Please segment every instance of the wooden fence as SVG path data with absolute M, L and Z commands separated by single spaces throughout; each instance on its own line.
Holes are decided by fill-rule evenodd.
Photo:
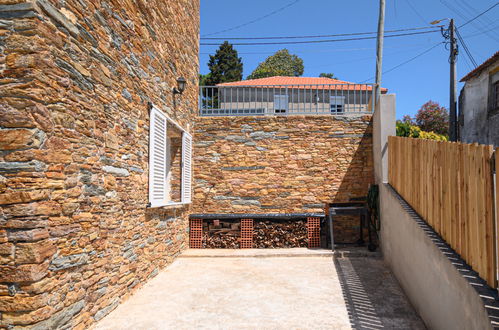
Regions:
M 467 144 L 398 137 L 389 137 L 389 183 L 442 238 L 493 288 L 497 288 L 496 245 L 493 167 L 493 146 Z M 496 159 L 496 166 L 499 166 L 499 160 Z

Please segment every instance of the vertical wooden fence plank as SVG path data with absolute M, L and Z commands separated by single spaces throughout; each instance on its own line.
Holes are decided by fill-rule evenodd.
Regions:
M 496 263 L 496 246 L 499 242 L 496 234 L 499 212 L 495 212 L 495 203 L 499 204 L 499 192 L 495 192 L 496 198 L 494 202 L 494 184 L 491 159 L 493 152 L 492 146 L 485 146 L 397 137 L 389 137 L 389 182 L 399 193 L 461 256 L 471 266 L 493 287 L 497 287 L 496 275 L 498 271 Z M 496 176 L 496 190 L 499 190 L 499 176 Z M 496 168 L 499 168 L 499 158 L 496 154 Z
M 497 287 L 496 270 L 497 266 L 496 259 L 495 243 L 496 239 L 495 231 L 494 198 L 493 163 L 492 164 L 493 151 L 492 146 L 484 146 L 484 155 L 483 159 L 485 170 L 485 196 L 486 218 L 485 231 L 486 253 L 487 257 L 486 262 L 486 277 L 488 284 L 492 287 Z
M 495 227 L 494 231 L 495 237 L 494 241 L 495 245 L 494 253 L 497 254 L 497 249 L 499 236 L 498 232 L 499 228 L 499 148 L 496 148 L 495 151 L 495 193 L 496 200 L 495 201 L 495 221 L 494 223 Z M 499 266 L 497 263 L 497 255 L 495 255 L 495 262 L 494 277 L 496 280 L 496 287 L 498 286 L 497 279 L 498 268 Z

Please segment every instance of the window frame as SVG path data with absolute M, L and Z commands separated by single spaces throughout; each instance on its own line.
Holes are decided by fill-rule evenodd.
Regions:
M 287 114 L 289 110 L 289 95 L 285 94 L 274 94 L 274 96 L 273 101 L 274 99 L 273 106 L 274 114 L 278 114 L 280 115 Z M 284 105 L 285 103 L 285 107 L 284 109 L 280 106 L 283 104 L 282 98 L 286 99 L 285 100 Z M 277 98 L 279 100 L 278 103 L 280 107 L 278 109 L 276 106 L 277 101 L 276 103 Z M 279 112 L 275 112 L 278 110 L 279 110 Z
M 494 110 L 499 109 L 499 79 L 492 84 L 492 92 L 493 96 L 492 101 L 492 109 L 490 110 Z
M 150 104 L 149 115 L 149 139 L 148 162 L 149 177 L 148 182 L 148 207 L 154 208 L 159 207 L 184 205 L 192 203 L 192 137 L 190 133 L 164 112 L 154 105 Z M 153 118 L 155 114 L 159 115 L 165 122 L 166 127 L 164 140 L 165 148 L 170 147 L 167 137 L 168 135 L 167 127 L 169 122 L 182 132 L 181 167 L 180 179 L 181 193 L 180 192 L 181 201 L 167 201 L 165 196 L 164 200 L 160 202 L 152 198 L 154 193 L 153 180 L 154 171 L 153 168 L 154 157 L 151 153 L 154 149 L 154 143 L 157 142 L 152 139 L 153 131 Z M 184 199 L 185 193 L 185 188 L 184 184 L 186 167 L 186 157 L 189 157 L 189 182 L 188 186 L 190 190 L 188 194 L 188 200 Z M 167 178 L 172 169 L 166 166 L 166 151 L 165 153 L 165 172 L 164 191 L 167 191 L 166 186 L 168 185 Z M 184 155 L 186 148 L 185 143 L 188 143 L 189 153 Z
M 340 114 L 345 113 L 345 96 L 343 96 L 331 95 L 330 98 L 329 102 L 330 108 L 330 113 L 333 114 Z M 341 106 L 342 111 L 338 111 L 337 107 L 340 106 Z M 332 106 L 335 106 L 336 109 L 333 111 Z M 338 102 L 338 100 L 341 100 L 341 102 Z M 334 103 L 333 101 L 334 99 Z

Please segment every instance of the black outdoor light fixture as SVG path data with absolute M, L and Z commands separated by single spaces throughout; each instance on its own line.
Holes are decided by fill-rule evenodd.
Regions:
M 184 91 L 186 86 L 186 82 L 185 78 L 181 77 L 177 78 L 177 87 L 174 87 L 173 90 L 173 94 L 182 94 Z

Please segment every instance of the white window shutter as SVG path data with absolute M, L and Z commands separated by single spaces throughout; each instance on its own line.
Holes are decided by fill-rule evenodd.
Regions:
M 167 167 L 166 160 L 167 136 L 167 117 L 158 109 L 154 107 L 151 109 L 150 120 L 149 143 L 149 200 L 151 207 L 156 207 L 166 205 L 167 201 L 166 186 Z
M 186 132 L 183 132 L 182 137 L 182 164 L 183 162 L 182 171 L 182 203 L 191 203 L 191 192 L 192 186 L 191 188 L 192 174 L 192 139 L 191 135 Z

